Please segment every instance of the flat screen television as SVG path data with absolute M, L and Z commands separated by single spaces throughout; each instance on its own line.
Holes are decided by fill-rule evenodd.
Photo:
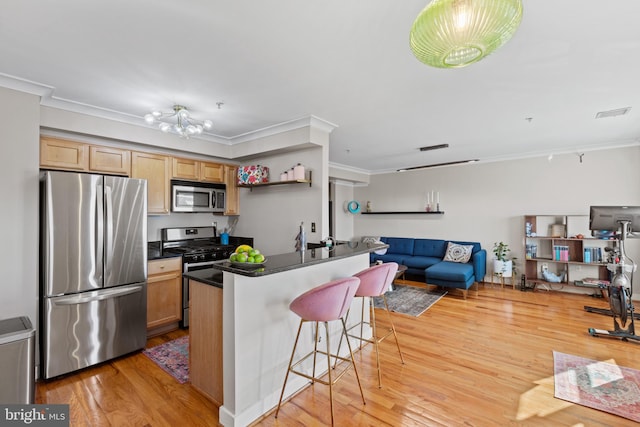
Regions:
M 629 221 L 629 232 L 640 232 L 640 206 L 590 206 L 590 212 L 589 227 L 591 231 L 608 231 L 615 232 L 620 231 L 620 221 Z

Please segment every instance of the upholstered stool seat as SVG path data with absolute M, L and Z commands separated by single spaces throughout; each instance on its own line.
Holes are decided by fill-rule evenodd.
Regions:
M 333 398 L 333 386 L 349 369 L 353 367 L 362 398 L 363 404 L 365 404 L 363 393 L 350 344 L 349 348 L 349 357 L 340 356 L 339 351 L 332 355 L 330 349 L 330 341 L 328 321 L 341 320 L 341 339 L 347 332 L 344 317 L 348 311 L 361 280 L 356 277 L 349 277 L 328 282 L 303 293 L 292 301 L 289 308 L 301 318 L 299 326 L 275 416 L 277 418 L 290 372 L 311 380 L 312 383 L 318 382 L 329 386 L 329 390 L 331 414 L 331 425 L 334 421 Z M 304 322 L 315 322 L 315 341 L 313 350 L 295 362 L 294 357 Z M 318 354 L 324 355 L 327 359 L 327 380 L 322 379 L 326 374 L 316 375 L 316 359 Z M 321 321 L 325 325 L 326 337 L 325 341 L 326 351 L 318 350 L 318 326 Z M 297 369 L 300 364 L 313 355 L 313 369 L 311 375 Z M 332 370 L 332 357 L 334 362 L 334 368 L 338 360 L 349 363 L 337 376 Z
M 370 322 L 364 321 L 364 309 L 365 305 L 363 301 L 360 321 L 348 329 L 347 336 L 356 339 L 360 341 L 360 348 L 362 348 L 362 343 L 366 342 L 374 344 L 376 356 L 378 379 L 378 386 L 382 387 L 379 350 L 379 343 L 387 337 L 393 334 L 402 364 L 404 364 L 404 360 L 391 314 L 389 310 L 385 294 L 389 290 L 398 270 L 398 264 L 394 262 L 382 263 L 384 264 L 375 265 L 362 271 L 353 276 L 360 279 L 360 284 L 356 292 L 355 297 L 369 297 L 371 318 Z M 378 297 L 382 298 L 384 304 L 384 308 L 387 313 L 391 327 L 386 334 L 379 336 L 376 326 L 375 310 L 373 306 L 373 297 Z M 372 338 L 368 339 L 364 337 L 364 324 L 370 325 L 372 332 Z M 349 332 L 358 327 L 361 329 L 358 336 Z M 346 319 L 350 313 L 347 312 Z M 341 344 L 340 340 L 338 352 Z

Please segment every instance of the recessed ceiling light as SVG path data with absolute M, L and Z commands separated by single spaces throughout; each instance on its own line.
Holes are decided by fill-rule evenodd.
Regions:
M 631 107 L 624 107 L 626 108 L 622 108 L 611 110 L 598 112 L 595 117 L 596 119 L 601 118 L 613 117 L 627 114 L 630 111 Z

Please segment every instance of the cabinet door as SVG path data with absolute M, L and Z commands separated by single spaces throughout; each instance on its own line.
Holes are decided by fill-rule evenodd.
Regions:
M 226 204 L 225 215 L 239 215 L 239 193 L 237 183 L 237 172 L 238 168 L 234 166 L 229 165 L 225 165 L 225 169 L 226 197 L 227 197 Z
M 222 306 L 223 290 L 217 287 L 190 280 L 190 324 L 189 328 L 190 344 L 189 358 L 190 372 L 190 381 L 193 386 L 219 405 L 223 405 L 223 373 Z
M 195 180 L 199 180 L 200 174 L 200 162 L 190 159 L 175 158 L 175 156 L 172 160 L 172 177 L 178 179 Z
M 200 165 L 200 181 L 210 182 L 223 183 L 225 178 L 224 171 L 224 165 L 220 164 L 201 162 Z
M 170 209 L 170 181 L 171 159 L 165 156 L 139 152 L 132 152 L 132 170 L 131 177 L 136 178 L 147 179 L 148 203 L 148 214 L 168 214 Z
M 93 171 L 124 175 L 129 176 L 131 169 L 131 160 L 130 151 L 116 148 L 96 146 L 91 146 L 89 156 L 89 170 Z
M 180 258 L 173 258 L 169 259 L 148 261 L 147 315 L 147 329 L 150 329 L 181 321 L 182 312 L 181 305 L 181 263 Z
M 89 158 L 87 145 L 82 143 L 43 136 L 40 142 L 40 166 L 44 168 L 87 171 Z

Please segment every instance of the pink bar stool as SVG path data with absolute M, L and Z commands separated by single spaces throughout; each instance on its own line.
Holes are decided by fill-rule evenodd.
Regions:
M 292 301 L 289 308 L 301 318 L 299 326 L 275 416 L 277 418 L 283 397 L 289 374 L 291 372 L 311 380 L 312 384 L 318 382 L 329 386 L 329 390 L 331 413 L 331 420 L 332 426 L 334 421 L 333 400 L 333 385 L 346 373 L 349 368 L 353 367 L 362 398 L 363 404 L 366 404 L 363 393 L 350 344 L 349 345 L 349 358 L 339 356 L 339 353 L 331 354 L 329 345 L 330 341 L 328 323 L 330 321 L 341 320 L 342 326 L 341 337 L 347 333 L 344 318 L 351 304 L 361 280 L 356 277 L 349 277 L 328 282 L 312 289 L 302 294 Z M 315 334 L 316 340 L 312 351 L 294 363 L 294 356 L 304 322 L 315 322 Z M 328 380 L 321 379 L 325 374 L 316 377 L 316 357 L 318 353 L 327 356 L 327 369 Z M 324 323 L 326 334 L 326 352 L 318 349 L 318 322 Z M 310 375 L 295 369 L 298 365 L 313 355 L 313 371 Z M 350 362 L 335 378 L 331 368 L 331 357 L 337 365 L 338 360 Z
M 388 336 L 393 334 L 402 364 L 405 364 L 398 340 L 395 328 L 385 295 L 390 288 L 398 269 L 398 263 L 390 262 L 373 266 L 362 271 L 353 276 L 360 279 L 360 285 L 356 293 L 355 297 L 369 297 L 371 318 L 370 322 L 364 321 L 364 300 L 363 302 L 360 322 L 349 328 L 348 332 L 355 328 L 360 327 L 360 336 L 347 333 L 347 336 L 353 338 L 360 340 L 360 349 L 363 341 L 374 344 L 375 348 L 378 376 L 379 387 L 382 387 L 380 363 L 379 350 L 378 344 Z M 376 325 L 375 310 L 373 304 L 373 297 L 381 297 L 391 325 L 391 327 L 384 336 L 379 337 Z M 366 323 L 372 328 L 372 339 L 363 338 L 363 328 Z M 339 352 L 342 336 L 338 348 Z M 346 317 L 348 318 L 348 311 Z

